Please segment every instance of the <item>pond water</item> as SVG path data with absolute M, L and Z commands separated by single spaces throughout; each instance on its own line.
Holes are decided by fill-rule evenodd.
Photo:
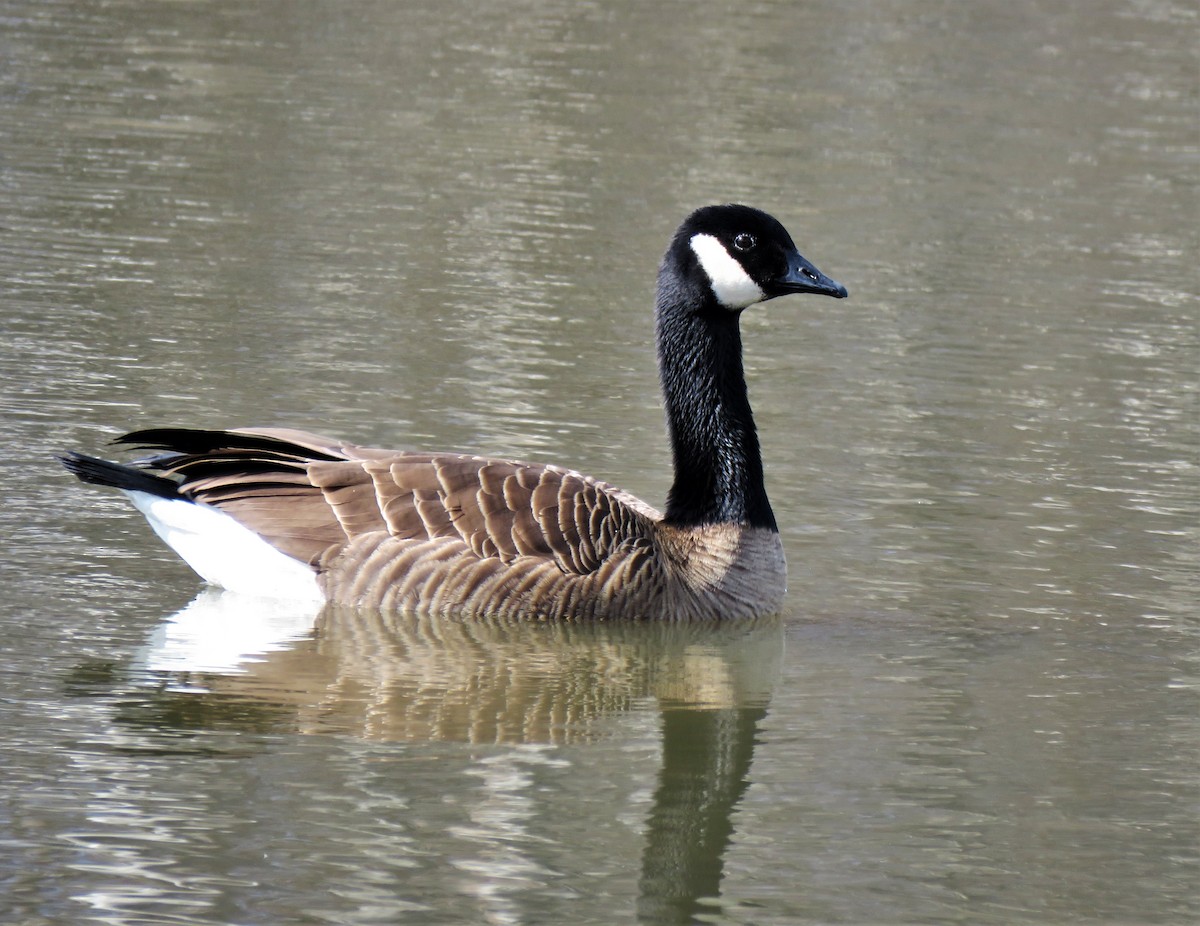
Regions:
M 0 912 L 5 923 L 713 923 L 717 924 L 1187 922 L 1198 917 L 1200 506 L 1196 7 L 1167 0 L 1102 0 L 1086 4 L 628 2 L 184 3 L 0 0 L 0 405 L 3 458 L 0 749 Z M 750 626 L 522 625 L 330 610 L 319 615 L 205 591 L 121 499 L 76 483 L 51 458 L 67 448 L 101 453 L 116 433 L 157 424 L 298 426 L 380 446 L 456 449 L 569 464 L 661 505 L 670 475 L 651 347 L 654 268 L 676 223 L 698 204 L 745 200 L 780 216 L 807 257 L 850 288 L 849 301 L 787 298 L 746 313 L 747 374 L 791 575 L 784 614 Z

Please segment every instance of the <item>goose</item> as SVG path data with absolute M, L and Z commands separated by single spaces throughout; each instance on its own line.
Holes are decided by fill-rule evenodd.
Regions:
M 655 319 L 658 364 L 675 474 L 663 512 L 606 482 L 561 467 L 458 453 L 382 450 L 285 428 L 192 429 L 155 427 L 126 434 L 113 442 L 155 453 L 126 465 L 71 451 L 58 459 L 83 482 L 120 489 L 167 544 L 207 582 L 236 592 L 381 609 L 403 609 L 493 618 L 702 620 L 758 617 L 778 613 L 786 590 L 786 566 L 778 528 L 765 490 L 762 458 L 744 375 L 739 318 L 746 307 L 789 294 L 812 293 L 845 299 L 848 291 L 801 255 L 780 221 L 749 205 L 729 204 L 703 207 L 689 214 L 675 232 L 658 270 Z

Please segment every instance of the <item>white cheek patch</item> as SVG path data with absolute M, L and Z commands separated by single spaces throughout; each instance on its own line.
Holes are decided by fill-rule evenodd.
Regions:
M 690 245 L 702 268 L 710 279 L 712 290 L 719 303 L 728 309 L 739 310 L 765 299 L 765 293 L 746 272 L 738 261 L 733 258 L 722 243 L 713 236 L 701 233 L 690 238 Z

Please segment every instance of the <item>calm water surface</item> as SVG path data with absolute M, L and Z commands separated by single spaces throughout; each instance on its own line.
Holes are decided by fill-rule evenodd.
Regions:
M 96 3 L 0 0 L 0 406 L 3 453 L 0 750 L 0 919 L 14 924 L 547 923 L 1186 923 L 1198 918 L 1200 577 L 1197 9 L 1168 0 L 1049 4 L 697 2 Z M 670 473 L 650 346 L 653 273 L 670 231 L 693 206 L 747 200 L 778 214 L 816 264 L 849 286 L 852 299 L 775 301 L 744 320 L 751 387 L 792 578 L 781 618 L 741 627 L 506 625 L 332 610 L 316 615 L 205 592 L 120 500 L 73 482 L 50 458 L 67 447 L 96 451 L 121 430 L 159 424 L 300 426 L 386 446 L 456 448 L 570 464 L 661 504 Z

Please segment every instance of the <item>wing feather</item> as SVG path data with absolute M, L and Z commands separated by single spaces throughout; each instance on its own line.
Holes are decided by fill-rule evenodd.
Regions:
M 308 562 L 330 564 L 359 537 L 384 534 L 413 548 L 390 552 L 385 575 L 362 564 L 361 582 L 398 584 L 409 590 L 435 578 L 425 572 L 445 554 L 429 542 L 460 542 L 481 560 L 496 562 L 499 569 L 524 557 L 552 561 L 561 573 L 582 575 L 594 572 L 617 550 L 648 539 L 659 516 L 654 509 L 607 484 L 558 467 L 456 454 L 411 453 L 366 448 L 291 429 L 244 429 L 230 432 L 161 429 L 131 433 L 121 441 L 164 452 L 141 465 L 181 478 L 181 493 L 224 510 L 286 553 Z M 490 566 L 471 578 L 480 584 L 495 574 Z

